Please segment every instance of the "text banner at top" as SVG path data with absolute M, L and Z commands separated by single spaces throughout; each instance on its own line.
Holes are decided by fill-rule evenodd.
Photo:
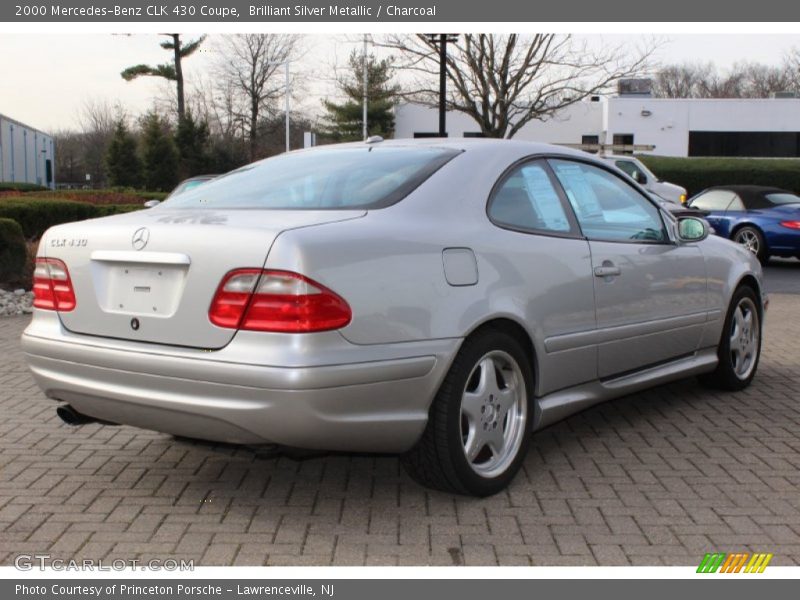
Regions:
M 296 0 L 212 0 L 205 2 L 188 0 L 159 2 L 151 0 L 6 0 L 0 4 L 0 22 L 259 22 L 329 22 L 334 23 L 381 22 L 640 22 L 800 22 L 800 3 L 783 0 L 760 0 L 756 2 L 741 0 L 672 0 L 668 2 L 644 2 L 640 0 L 574 0 L 570 2 L 553 2 L 546 0 L 399 0 L 395 3 L 378 0 L 323 2 L 300 2 Z

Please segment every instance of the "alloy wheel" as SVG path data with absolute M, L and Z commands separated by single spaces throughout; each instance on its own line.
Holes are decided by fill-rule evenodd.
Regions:
M 744 229 L 736 234 L 736 242 L 740 244 L 753 254 L 757 256 L 759 255 L 761 243 L 757 233 L 750 229 Z
M 463 450 L 468 463 L 474 472 L 484 477 L 494 477 L 504 472 L 515 459 L 526 433 L 528 403 L 525 382 L 519 365 L 507 352 L 496 350 L 484 355 L 473 368 L 462 396 L 460 421 Z
M 748 378 L 755 366 L 760 340 L 760 325 L 759 316 L 755 305 L 750 298 L 744 296 L 736 306 L 731 324 L 730 335 L 730 358 L 733 371 L 737 378 L 744 380 Z

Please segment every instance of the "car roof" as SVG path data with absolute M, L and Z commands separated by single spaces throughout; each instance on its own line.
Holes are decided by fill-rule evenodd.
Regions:
M 563 146 L 532 141 L 491 138 L 451 138 L 410 138 L 390 139 L 379 141 L 363 141 L 321 146 L 295 151 L 299 152 L 312 151 L 323 148 L 340 147 L 362 147 L 366 146 L 381 147 L 426 147 L 447 149 L 467 152 L 500 150 L 512 153 L 516 151 L 521 155 L 554 154 L 579 158 L 597 160 L 596 156 L 583 151 Z
M 703 193 L 711 191 L 728 191 L 737 194 L 747 208 L 768 208 L 774 205 L 765 198 L 766 194 L 778 193 L 795 195 L 791 191 L 777 187 L 739 184 L 715 186 L 705 189 Z
M 742 184 L 733 184 L 729 185 L 725 185 L 715 186 L 708 188 L 704 191 L 719 190 L 731 191 L 738 194 L 745 194 L 749 195 L 775 193 L 794 193 L 788 190 L 772 186 L 765 186 Z

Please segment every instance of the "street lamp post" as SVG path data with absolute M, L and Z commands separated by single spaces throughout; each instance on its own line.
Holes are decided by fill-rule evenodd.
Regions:
M 447 137 L 446 124 L 446 88 L 447 66 L 447 43 L 455 43 L 458 39 L 458 34 L 427 34 L 429 41 L 436 47 L 438 47 L 440 64 L 439 81 L 439 137 Z
M 284 65 L 285 81 L 285 151 L 290 152 L 290 117 L 289 113 L 290 109 L 290 82 L 289 65 L 290 61 L 288 59 L 284 61 L 274 61 L 265 63 L 269 65 Z
M 367 122 L 368 114 L 368 62 L 367 54 L 368 48 L 368 34 L 364 34 L 363 41 L 363 107 L 362 111 L 363 113 L 362 117 L 363 125 L 363 138 L 365 141 L 368 137 L 368 126 Z
M 290 152 L 290 116 L 289 112 L 290 108 L 290 89 L 289 66 L 289 62 L 287 59 L 284 63 L 285 71 L 285 136 L 286 152 Z

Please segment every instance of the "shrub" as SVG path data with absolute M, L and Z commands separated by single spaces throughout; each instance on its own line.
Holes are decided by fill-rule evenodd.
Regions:
M 0 218 L 12 219 L 19 224 L 25 237 L 29 239 L 38 239 L 49 227 L 60 224 L 137 210 L 144 208 L 141 204 L 125 205 L 96 205 L 83 202 L 64 200 L 32 199 L 20 197 L 0 199 Z
M 638 158 L 648 166 L 660 179 L 681 185 L 686 188 L 690 197 L 711 186 L 738 184 L 747 184 L 779 187 L 795 192 L 800 192 L 800 159 L 718 158 L 680 158 L 638 155 Z
M 27 246 L 22 229 L 16 221 L 6 218 L 0 218 L 0 282 L 19 283 L 23 278 L 27 260 Z
M 40 185 L 28 183 L 10 182 L 0 182 L 0 192 L 5 191 L 23 192 L 36 191 L 47 191 L 49 188 Z
M 23 195 L 26 198 L 40 198 L 56 200 L 70 200 L 98 204 L 143 204 L 146 200 L 155 199 L 161 200 L 168 194 L 155 192 L 138 192 L 122 189 L 110 189 L 106 190 L 66 190 L 60 191 L 34 192 Z

